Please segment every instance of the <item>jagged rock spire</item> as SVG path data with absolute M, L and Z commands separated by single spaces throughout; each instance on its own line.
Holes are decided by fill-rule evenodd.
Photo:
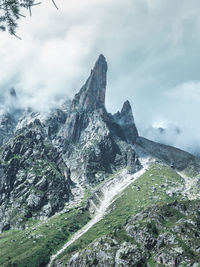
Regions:
M 128 118 L 128 121 L 133 120 L 134 123 L 133 113 L 132 115 L 132 109 L 129 101 L 127 100 L 126 100 L 123 105 L 121 112 L 122 115 L 125 115 L 124 119 L 125 117 L 126 121 Z
M 115 122 L 120 125 L 123 130 L 127 140 L 132 143 L 134 143 L 138 137 L 138 132 L 135 124 L 133 115 L 131 106 L 129 101 L 128 100 L 124 102 L 121 112 L 117 112 L 117 113 L 113 115 Z
M 91 71 L 91 73 L 89 77 L 86 82 L 81 89 L 75 96 L 74 101 L 73 99 L 72 104 L 73 108 L 80 107 L 87 110 L 92 110 L 100 108 L 105 107 L 105 97 L 106 85 L 107 63 L 105 57 L 101 54 L 95 64 L 94 68 Z

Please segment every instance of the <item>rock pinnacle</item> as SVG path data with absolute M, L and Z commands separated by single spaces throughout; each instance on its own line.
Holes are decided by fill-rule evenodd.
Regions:
M 91 71 L 91 73 L 89 77 L 86 82 L 81 89 L 75 96 L 74 101 L 73 99 L 72 105 L 74 108 L 78 107 L 82 108 L 86 110 L 94 110 L 96 109 L 105 107 L 105 101 L 106 83 L 107 67 L 107 63 L 105 57 L 102 55 L 100 55 L 97 60 L 94 67 Z

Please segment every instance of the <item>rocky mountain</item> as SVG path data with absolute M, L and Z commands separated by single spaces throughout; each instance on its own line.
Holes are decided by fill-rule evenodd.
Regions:
M 190 264 L 195 264 L 200 259 L 196 256 L 198 249 L 198 242 L 185 238 L 183 233 L 188 232 L 187 227 L 183 228 L 183 232 L 174 231 L 173 227 L 178 227 L 181 220 L 190 222 L 194 227 L 189 231 L 198 236 L 199 210 L 199 191 L 194 189 L 199 187 L 200 160 L 187 152 L 151 141 L 139 136 L 129 101 L 124 103 L 121 111 L 114 114 L 108 113 L 105 106 L 107 63 L 104 56 L 100 55 L 86 82 L 72 100 L 66 100 L 62 106 L 51 111 L 46 115 L 30 109 L 24 110 L 17 106 L 17 95 L 13 88 L 10 92 L 11 103 L 8 110 L 2 112 L 0 116 L 0 229 L 0 266 L 46 266 L 52 255 L 50 265 L 61 266 L 157 266 L 178 266 L 183 263 Z M 123 191 L 135 189 L 125 203 L 115 201 L 126 198 Z M 186 254 L 183 243 L 191 245 L 192 254 Z M 33 250 L 23 254 L 31 244 Z M 152 167 L 153 173 L 146 175 Z M 180 239 L 178 243 L 173 243 L 176 238 Z M 174 216 L 175 209 L 180 216 Z M 82 245 L 78 244 L 79 240 L 83 240 Z M 174 253 L 174 244 L 178 250 Z M 140 185 L 134 184 L 135 179 Z M 71 236 L 71 243 L 67 243 Z M 168 209 L 173 210 L 171 215 Z M 166 208 L 166 214 L 162 214 Z M 143 188 L 146 193 L 142 193 Z M 164 223 L 169 220 L 169 224 Z M 63 249 L 58 251 L 64 245 Z

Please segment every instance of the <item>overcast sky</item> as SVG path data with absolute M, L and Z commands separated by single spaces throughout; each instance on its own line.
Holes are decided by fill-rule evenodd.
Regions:
M 128 98 L 131 102 L 136 123 L 139 129 L 140 134 L 160 141 L 169 143 L 187 150 L 194 150 L 200 143 L 200 20 L 199 12 L 200 8 L 200 0 L 80 0 L 66 1 L 56 0 L 59 10 L 55 9 L 50 0 L 45 0 L 42 5 L 36 6 L 33 10 L 33 16 L 21 20 L 17 33 L 22 38 L 22 42 L 6 33 L 0 33 L 0 91 L 2 96 L 9 87 L 14 86 L 24 104 L 43 109 L 59 103 L 63 95 L 71 97 L 77 92 L 88 76 L 99 54 L 103 53 L 107 59 L 109 67 L 106 104 L 108 111 L 115 112 L 122 107 L 123 102 Z M 151 125 L 169 128 L 167 134 L 159 136 L 148 130 Z M 180 127 L 181 133 L 177 136 L 176 127 Z

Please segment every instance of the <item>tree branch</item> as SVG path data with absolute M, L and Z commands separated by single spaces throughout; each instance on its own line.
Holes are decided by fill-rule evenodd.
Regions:
M 9 33 L 14 36 L 21 40 L 21 38 L 20 37 L 16 35 L 17 21 L 18 21 L 20 17 L 27 17 L 20 13 L 22 9 L 27 9 L 29 12 L 30 16 L 32 16 L 32 7 L 38 5 L 42 3 L 43 2 L 34 2 L 37 0 L 0 0 L 0 30 L 6 31 L 4 30 L 8 29 Z M 51 0 L 56 9 L 58 9 L 58 7 L 56 4 L 55 0 Z

